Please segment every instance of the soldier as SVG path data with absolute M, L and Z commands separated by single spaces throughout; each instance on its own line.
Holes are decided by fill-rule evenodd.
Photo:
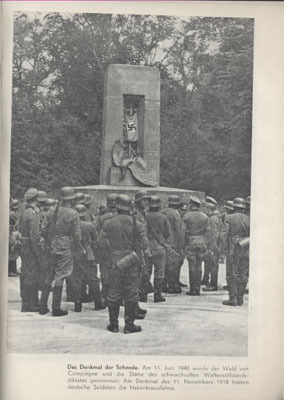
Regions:
M 42 290 L 48 271 L 49 265 L 50 259 L 49 261 L 49 256 L 45 250 L 43 245 L 42 261 L 41 263 L 39 272 L 38 277 L 38 290 Z M 48 199 L 47 195 L 45 191 L 38 191 L 37 202 L 37 207 L 39 208 L 40 212 L 40 232 L 42 232 L 42 229 L 44 222 L 46 219 L 47 210 L 46 210 L 45 206 Z
M 74 189 L 70 187 L 65 187 L 60 190 L 61 204 L 57 205 L 55 209 L 51 208 L 49 211 L 44 229 L 47 234 L 47 239 L 50 246 L 50 254 L 52 258 L 52 265 L 54 269 L 51 280 L 54 280 L 53 296 L 52 301 L 52 316 L 64 316 L 68 314 L 68 310 L 61 310 L 61 301 L 64 279 L 71 275 L 73 268 L 73 257 L 72 252 L 77 253 L 80 248 L 81 233 L 80 228 L 80 221 L 78 213 L 72 207 L 72 203 L 75 197 Z M 50 289 L 50 282 L 46 282 L 42 292 L 40 310 L 40 314 L 45 314 L 49 311 L 47 307 L 48 296 Z
M 239 305 L 239 306 L 243 305 L 243 297 L 248 279 L 248 270 L 249 264 L 248 249 L 242 248 L 239 244 L 241 240 L 249 236 L 250 225 L 248 216 L 245 214 L 246 204 L 244 199 L 240 198 L 235 198 L 233 203 L 234 213 L 227 216 L 222 231 L 222 235 L 223 249 L 226 242 L 227 246 L 227 256 L 229 259 L 229 269 L 227 273 L 227 278 L 229 293 L 229 300 L 223 302 L 224 305 L 235 306 Z
M 17 267 L 16 263 L 19 256 L 18 242 L 19 234 L 18 230 L 19 218 L 18 214 L 19 204 L 19 200 L 13 199 L 10 206 L 9 221 L 9 253 L 8 276 L 11 277 L 16 277 L 19 275 L 17 271 Z
M 187 210 L 187 206 L 186 203 L 182 202 L 181 202 L 179 206 L 178 210 L 181 216 L 182 220 L 182 239 L 184 244 L 185 236 L 185 225 L 183 219 L 184 216 Z M 181 282 L 180 279 L 180 275 L 182 266 L 184 262 L 184 252 L 181 260 L 180 261 L 178 268 L 178 281 L 179 287 L 187 287 L 187 285 Z
M 136 305 L 138 300 L 139 278 L 139 270 L 141 262 L 137 254 L 133 249 L 134 236 L 136 236 L 134 230 L 133 218 L 130 214 L 132 205 L 129 196 L 125 195 L 118 195 L 116 201 L 116 206 L 118 214 L 112 218 L 104 222 L 101 232 L 99 236 L 99 241 L 103 243 L 110 255 L 111 265 L 109 273 L 110 277 L 109 284 L 108 303 L 109 317 L 110 323 L 107 328 L 111 332 L 118 333 L 118 320 L 120 305 L 124 300 L 125 308 L 125 321 L 124 334 L 133 333 L 141 331 L 141 327 L 134 325 Z M 144 230 L 143 224 L 139 221 L 136 222 L 136 232 L 141 250 L 144 251 L 149 245 L 147 237 Z
M 105 304 L 107 303 L 107 299 L 109 287 L 109 276 L 110 264 L 109 255 L 103 250 L 97 249 L 99 250 L 98 255 L 98 260 L 100 268 L 100 272 L 102 284 L 102 289 L 101 294 Z M 107 206 L 104 214 L 97 216 L 95 222 L 95 228 L 99 234 L 105 221 L 112 218 L 117 215 L 116 203 L 116 199 L 118 195 L 116 193 L 112 193 L 107 196 Z M 98 244 L 99 246 L 99 241 Z
M 86 208 L 86 214 L 84 218 L 85 218 L 85 221 L 95 223 L 95 217 L 92 213 L 91 208 L 91 201 L 92 203 L 91 196 L 89 194 L 85 194 L 84 204 Z
M 176 252 L 170 258 L 168 253 L 167 256 L 167 260 L 165 268 L 165 283 L 166 289 L 168 293 L 181 293 L 181 289 L 179 285 L 179 275 L 181 259 L 183 263 L 183 254 L 184 240 L 182 226 L 182 221 L 178 208 L 180 204 L 180 200 L 179 196 L 175 195 L 170 195 L 168 198 L 168 207 L 162 212 L 167 216 L 170 223 L 171 229 L 170 245 L 172 249 Z
M 149 211 L 146 217 L 148 229 L 149 244 L 152 257 L 152 263 L 147 266 L 148 281 L 150 278 L 152 270 L 152 265 L 154 265 L 154 302 L 163 302 L 167 300 L 162 295 L 162 286 L 165 275 L 166 255 L 166 249 L 168 249 L 171 232 L 170 224 L 166 215 L 160 212 L 161 201 L 158 196 L 151 196 L 149 203 Z
M 205 271 L 203 281 L 208 286 L 204 288 L 203 287 L 203 291 L 218 291 L 218 273 L 220 250 L 219 248 L 220 244 L 220 237 L 222 226 L 221 220 L 218 214 L 215 213 L 217 205 L 217 201 L 210 196 L 206 197 L 206 201 L 208 221 L 208 225 L 206 233 L 206 237 L 208 252 L 207 258 L 205 260 Z M 210 277 L 210 284 L 209 281 L 209 275 Z
M 42 249 L 40 233 L 40 212 L 37 206 L 37 198 L 38 192 L 35 188 L 31 188 L 25 193 L 24 198 L 26 202 L 26 207 L 21 216 L 19 222 L 19 231 L 21 235 L 20 240 L 20 253 L 22 261 L 21 282 L 22 312 L 35 312 L 39 310 L 38 301 L 38 274 L 42 259 Z
M 222 230 L 226 219 L 226 216 L 232 214 L 234 211 L 233 205 L 233 201 L 228 200 L 227 202 L 226 200 L 224 207 L 225 211 L 223 215 L 222 216 Z M 224 263 L 225 260 L 226 264 L 226 279 L 227 281 L 228 272 L 230 268 L 229 264 L 230 260 L 229 257 L 226 257 L 226 262 L 224 255 L 223 255 L 226 250 L 226 248 L 224 248 L 221 252 L 220 259 L 220 263 Z M 226 286 L 223 286 L 223 289 L 228 290 L 228 285 L 224 285 Z M 221 239 L 221 243 L 222 245 L 222 241 Z
M 95 261 L 94 244 L 97 238 L 97 232 L 93 224 L 85 220 L 87 213 L 86 207 L 82 204 L 77 204 L 74 208 L 79 214 L 80 218 L 81 240 L 82 249 L 74 257 L 73 282 L 74 282 L 75 308 L 75 312 L 81 312 L 82 308 L 82 287 L 86 282 L 89 287 L 89 292 L 94 300 L 95 310 L 101 310 L 106 308 L 102 303 L 100 288 L 100 282 L 97 276 L 97 265 Z
M 146 235 L 148 233 L 146 217 L 146 212 L 148 208 L 148 202 L 150 195 L 144 190 L 140 190 L 135 193 L 135 200 L 133 210 L 133 214 L 137 220 L 143 224 Z M 150 249 L 148 247 L 143 255 L 143 264 L 141 270 L 140 282 L 139 287 L 139 300 L 144 302 L 147 301 L 147 294 L 153 291 L 152 286 L 148 278 L 147 269 L 148 271 L 147 264 L 151 263 L 150 257 L 151 257 Z M 143 319 L 148 310 L 141 309 L 138 302 L 137 304 L 136 311 L 135 315 L 136 319 Z
M 85 200 L 85 194 L 80 192 L 77 192 L 75 195 L 75 197 L 73 203 L 74 206 L 78 204 L 84 204 Z
M 185 215 L 183 219 L 186 227 L 185 238 L 185 253 L 187 257 L 189 266 L 190 291 L 185 293 L 188 295 L 195 296 L 200 295 L 200 288 L 202 271 L 201 266 L 202 261 L 206 253 L 207 248 L 206 244 L 205 235 L 208 224 L 208 217 L 204 213 L 200 211 L 201 201 L 195 196 L 191 196 L 190 201 L 190 210 Z

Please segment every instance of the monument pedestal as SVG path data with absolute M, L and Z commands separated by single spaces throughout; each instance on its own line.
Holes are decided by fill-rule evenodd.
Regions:
M 168 196 L 174 194 L 179 196 L 182 202 L 189 203 L 190 197 L 193 195 L 198 197 L 203 204 L 205 201 L 205 196 L 204 192 L 189 190 L 158 186 L 156 187 L 127 186 L 100 185 L 94 185 L 90 186 L 86 186 L 74 187 L 77 192 L 80 192 L 91 195 L 92 201 L 91 207 L 93 213 L 96 214 L 100 205 L 105 205 L 107 196 L 112 193 L 122 194 L 126 194 L 130 196 L 133 201 L 137 190 L 145 190 L 151 195 L 157 195 L 161 198 L 162 202 L 162 208 L 167 207 L 167 202 Z

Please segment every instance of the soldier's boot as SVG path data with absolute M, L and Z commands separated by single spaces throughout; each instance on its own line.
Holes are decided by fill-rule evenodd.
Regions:
M 237 306 L 237 283 L 235 280 L 231 280 L 229 283 L 229 300 L 226 300 L 222 302 L 223 305 L 232 306 Z
M 210 283 L 207 287 L 203 288 L 203 291 L 207 292 L 218 291 L 218 266 L 214 265 L 216 266 L 212 266 L 211 271 L 211 278 Z
M 160 302 L 165 302 L 166 300 L 162 295 L 162 283 L 163 279 L 154 279 L 154 301 L 155 303 Z
M 31 284 L 30 301 L 30 306 L 33 312 L 38 312 L 40 308 L 39 304 L 38 291 L 38 284 L 33 284 L 32 286 Z
M 73 277 L 71 277 L 69 276 L 66 280 L 66 288 L 67 302 L 73 302 L 74 300 L 74 290 Z
M 246 289 L 247 282 L 238 282 L 237 293 L 237 302 L 238 306 L 242 306 L 243 304 L 243 298 L 245 291 L 245 287 Z
M 53 290 L 52 307 L 52 316 L 58 317 L 62 316 L 66 316 L 68 313 L 68 311 L 66 310 L 62 310 L 61 307 L 61 302 L 63 286 L 55 286 Z
M 75 301 L 74 310 L 76 312 L 81 312 L 82 310 L 82 302 L 80 301 Z
M 197 295 L 196 290 L 196 272 L 194 271 L 189 271 L 190 287 L 190 289 L 187 293 L 186 291 L 186 295 L 193 296 Z
M 118 324 L 118 319 L 120 307 L 120 305 L 116 303 L 112 302 L 108 302 L 109 320 L 110 323 L 109 324 L 107 327 L 107 329 L 111 332 L 116 333 L 119 331 Z
M 201 283 L 202 271 L 197 271 L 196 274 L 195 284 L 196 290 L 196 295 L 200 295 L 200 289 Z
M 142 329 L 141 326 L 137 325 L 134 324 L 135 319 L 135 315 L 136 303 L 134 302 L 125 302 L 125 314 L 124 319 L 125 317 L 125 323 L 124 332 L 125 334 L 141 332 Z
M 106 308 L 106 306 L 107 305 L 103 304 L 101 294 L 99 285 L 93 285 L 95 286 L 91 286 L 94 294 L 94 302 L 95 310 L 102 310 Z
M 161 291 L 165 293 L 167 293 L 169 289 L 166 279 L 164 278 L 162 281 Z M 154 283 L 154 294 L 155 292 L 155 281 Z
M 48 313 L 49 311 L 49 309 L 47 305 L 48 304 L 48 300 L 50 291 L 50 285 L 44 284 L 46 285 L 43 285 L 41 294 L 40 303 L 40 308 L 39 313 L 40 315 L 44 315 Z
M 147 312 L 147 310 L 146 309 L 142 309 L 139 304 L 138 302 L 137 304 L 137 308 L 140 314 L 144 314 L 144 316 Z
M 138 303 L 137 301 L 135 308 L 135 319 L 144 319 L 145 317 L 145 313 L 140 313 L 140 308 Z
M 82 310 L 82 283 L 79 281 L 76 280 L 75 279 L 73 288 L 74 292 L 74 311 L 77 312 L 81 312 Z
M 204 273 L 201 281 L 201 285 L 207 285 L 205 286 L 209 285 L 209 281 L 210 269 L 208 262 L 205 262 L 204 265 Z
M 30 303 L 29 294 L 30 286 L 25 284 L 22 281 L 21 288 L 21 293 L 22 303 L 21 312 L 30 312 Z

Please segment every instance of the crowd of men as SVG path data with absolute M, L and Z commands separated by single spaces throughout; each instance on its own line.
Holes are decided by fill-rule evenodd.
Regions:
M 70 187 L 63 187 L 60 192 L 60 201 L 49 199 L 45 192 L 31 187 L 24 195 L 24 209 L 19 213 L 19 200 L 11 199 L 10 212 L 9 268 L 9 277 L 20 276 L 20 294 L 22 302 L 21 312 L 38 312 L 42 316 L 49 312 L 48 301 L 52 292 L 52 315 L 58 317 L 67 315 L 68 311 L 61 308 L 62 291 L 65 282 L 68 302 L 74 302 L 74 312 L 81 312 L 83 302 L 94 302 L 94 310 L 102 310 L 108 307 L 109 317 L 108 331 L 117 332 L 120 307 L 124 305 L 124 333 L 140 332 L 142 328 L 134 323 L 136 319 L 145 319 L 147 311 L 139 306 L 139 302 L 147 302 L 149 293 L 154 293 L 154 303 L 162 303 L 166 301 L 163 293 L 182 294 L 182 287 L 188 286 L 180 281 L 181 268 L 186 257 L 189 265 L 189 290 L 186 295 L 199 297 L 201 285 L 204 292 L 218 291 L 218 272 L 219 262 L 226 260 L 226 276 L 229 299 L 222 303 L 228 306 L 242 306 L 249 273 L 250 196 L 245 200 L 239 197 L 227 202 L 220 208 L 214 198 L 207 196 L 205 205 L 195 196 L 191 196 L 189 204 L 183 203 L 178 195 L 168 195 L 167 208 L 162 208 L 161 199 L 155 195 L 149 195 L 146 190 L 137 191 L 133 202 L 128 195 L 111 193 L 107 198 L 106 205 L 101 205 L 97 216 L 92 213 L 92 200 L 89 194 L 77 193 Z M 20 256 L 21 268 L 20 274 L 16 266 Z M 202 264 L 205 270 L 202 277 Z

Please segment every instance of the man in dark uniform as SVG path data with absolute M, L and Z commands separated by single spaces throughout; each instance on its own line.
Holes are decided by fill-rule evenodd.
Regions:
M 92 223 L 85 220 L 87 212 L 86 207 L 82 204 L 77 204 L 74 208 L 80 215 L 81 243 L 82 247 L 78 254 L 74 255 L 74 264 L 73 275 L 75 302 L 75 312 L 81 312 L 82 308 L 82 287 L 86 282 L 89 287 L 89 293 L 91 293 L 94 300 L 95 310 L 101 310 L 106 308 L 102 303 L 100 288 L 100 281 L 97 275 L 97 265 L 95 260 L 94 245 L 98 235 L 94 225 Z
M 41 242 L 40 231 L 40 212 L 37 206 L 37 198 L 38 192 L 35 188 L 31 188 L 25 193 L 24 198 L 26 202 L 26 207 L 21 216 L 19 222 L 19 231 L 21 235 L 20 240 L 20 253 L 22 261 L 21 280 L 22 312 L 28 312 L 30 311 L 35 312 L 39 310 L 38 301 L 38 276 L 40 267 L 42 260 L 42 255 L 43 251 Z
M 146 217 L 146 212 L 148 209 L 148 202 L 150 195 L 144 190 L 140 190 L 135 193 L 135 200 L 133 208 L 133 214 L 137 220 L 143 224 L 145 233 L 148 233 Z M 149 247 L 143 254 L 143 264 L 141 269 L 139 289 L 139 300 L 145 302 L 147 299 L 147 295 L 151 289 L 151 284 L 149 280 L 148 281 L 147 266 L 146 268 L 147 263 L 151 263 L 150 258 L 151 255 Z M 136 315 L 136 319 L 143 319 L 148 310 L 141 309 L 137 302 Z
M 222 227 L 221 232 L 222 232 L 225 222 L 227 215 L 229 215 L 233 213 L 234 211 L 233 205 L 233 201 L 229 200 L 225 202 L 224 207 L 224 212 L 221 219 L 222 223 Z M 222 248 L 224 249 L 220 249 L 220 263 L 224 263 L 225 258 L 226 259 L 225 264 L 226 262 L 226 279 L 227 281 L 228 272 L 230 268 L 229 264 L 230 260 L 229 257 L 224 257 L 225 251 L 226 253 L 226 248 Z M 224 285 L 226 286 L 223 286 L 223 289 L 228 290 L 228 285 Z M 221 246 L 223 246 L 222 239 L 221 237 Z
M 16 263 L 19 256 L 18 241 L 19 234 L 18 230 L 19 218 L 18 214 L 19 204 L 19 200 L 13 199 L 10 206 L 9 221 L 9 253 L 8 276 L 11 277 L 16 277 L 19 275 L 17 271 L 17 267 Z
M 105 304 L 107 304 L 107 299 L 109 287 L 109 273 L 111 265 L 110 264 L 111 262 L 109 258 L 109 254 L 103 249 L 98 249 L 98 260 L 100 269 L 100 273 L 102 284 L 102 289 L 101 294 Z M 117 215 L 116 200 L 118 195 L 116 193 L 112 193 L 107 196 L 107 207 L 104 214 L 97 216 L 95 222 L 95 226 L 98 233 L 99 234 L 104 224 L 107 220 L 111 219 Z M 100 245 L 99 241 L 97 245 Z
M 71 205 L 75 197 L 75 192 L 73 188 L 69 187 L 65 187 L 60 190 L 61 204 L 57 205 L 55 209 L 51 208 L 48 213 L 45 225 L 43 229 L 46 235 L 48 244 L 50 245 L 50 252 L 52 259 L 52 265 L 54 269 L 52 279 L 54 283 L 52 303 L 52 316 L 64 316 L 68 314 L 68 310 L 61 310 L 61 301 L 64 279 L 71 275 L 73 268 L 73 252 L 76 253 L 81 249 L 80 242 L 81 238 L 80 223 L 80 219 L 78 214 Z M 50 282 L 47 282 L 42 290 L 40 315 L 48 312 L 47 304 L 48 296 L 50 289 Z
M 104 222 L 102 229 L 99 236 L 99 242 L 105 243 L 105 247 L 110 255 L 111 265 L 109 273 L 110 277 L 109 285 L 108 301 L 109 317 L 110 323 L 107 328 L 110 332 L 118 332 L 118 320 L 120 305 L 124 300 L 125 308 L 125 324 L 124 333 L 133 333 L 141 331 L 141 327 L 134 325 L 136 304 L 138 300 L 139 280 L 139 269 L 141 266 L 141 261 L 135 251 L 133 251 L 134 245 L 134 237 L 137 236 L 141 250 L 144 251 L 149 245 L 147 237 L 144 230 L 143 224 L 138 220 L 136 224 L 136 236 L 134 231 L 135 227 L 133 223 L 133 218 L 130 214 L 132 205 L 129 196 L 125 195 L 118 195 L 116 201 L 116 206 L 118 214 L 112 218 Z
M 244 199 L 240 198 L 235 198 L 233 203 L 234 213 L 230 215 L 227 215 L 222 231 L 222 235 L 223 249 L 227 243 L 227 256 L 229 259 L 229 270 L 227 274 L 227 278 L 229 293 L 229 300 L 223 302 L 224 305 L 232 306 L 243 305 L 243 297 L 248 279 L 249 258 L 248 247 L 243 249 L 240 245 L 242 240 L 249 237 L 250 227 L 249 217 L 245 214 L 246 204 Z
M 147 272 L 149 281 L 152 271 L 152 265 L 154 265 L 154 302 L 164 302 L 166 299 L 162 295 L 162 286 L 165 275 L 166 255 L 167 248 L 168 250 L 171 233 L 170 224 L 166 215 L 160 212 L 161 201 L 158 196 L 151 196 L 149 203 L 149 211 L 146 217 L 148 230 L 149 245 L 152 257 L 151 264 L 147 265 Z
M 170 246 L 175 252 L 170 258 L 167 254 L 167 260 L 165 268 L 165 288 L 168 293 L 181 293 L 181 289 L 179 285 L 179 279 L 180 265 L 183 260 L 183 256 L 184 240 L 182 228 L 182 219 L 180 213 L 178 212 L 178 208 L 180 204 L 180 200 L 179 196 L 175 195 L 170 195 L 168 198 L 168 207 L 162 211 L 166 215 L 170 223 L 171 229 Z
M 190 210 L 185 215 L 183 219 L 186 227 L 185 238 L 185 253 L 187 257 L 189 266 L 190 291 L 185 294 L 195 296 L 200 294 L 200 289 L 202 270 L 201 265 L 207 250 L 205 235 L 208 224 L 208 218 L 200 209 L 201 201 L 195 196 L 190 197 Z
M 220 246 L 220 239 L 222 224 L 220 217 L 215 213 L 217 205 L 217 201 L 213 198 L 208 196 L 206 199 L 206 204 L 208 220 L 208 227 L 206 233 L 206 239 L 208 251 L 207 256 L 205 260 L 204 276 L 203 280 L 207 287 L 203 288 L 203 291 L 218 291 L 218 270 L 219 266 Z M 210 284 L 209 281 L 209 276 L 210 278 Z

